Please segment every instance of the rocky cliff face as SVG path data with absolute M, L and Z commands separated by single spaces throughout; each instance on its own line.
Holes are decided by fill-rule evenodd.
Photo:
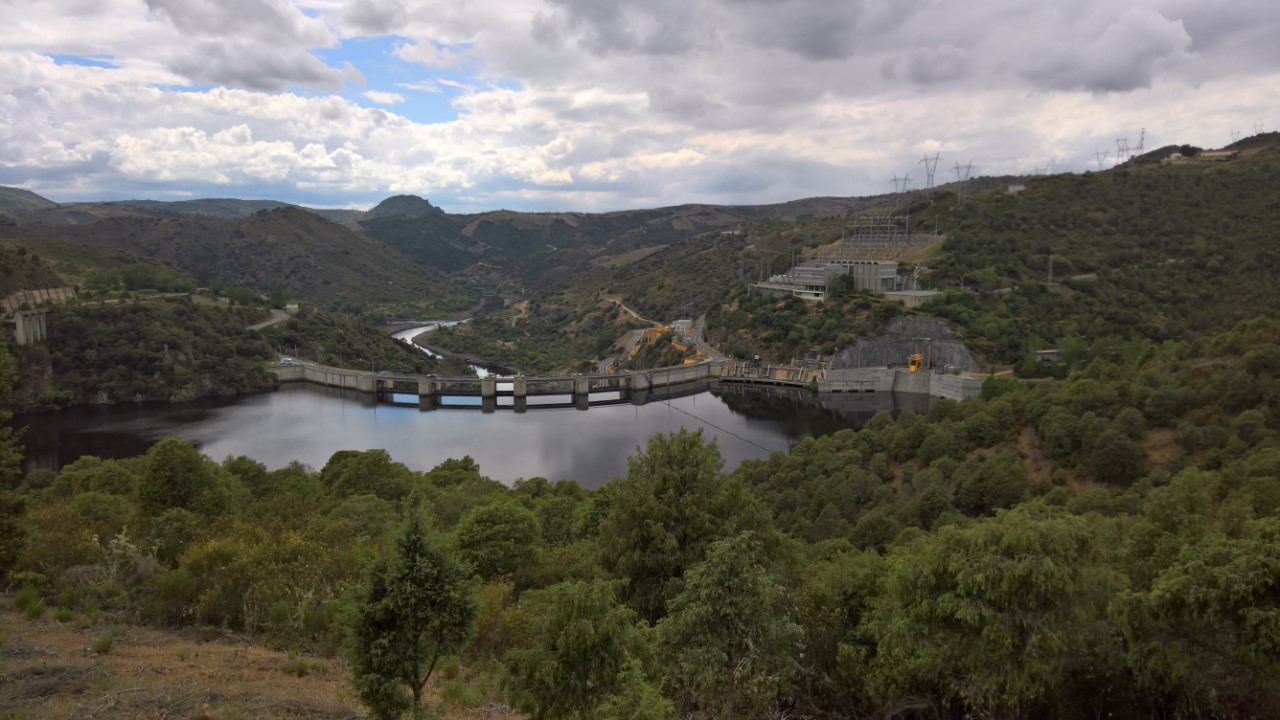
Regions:
M 959 333 L 941 320 L 919 316 L 902 316 L 890 322 L 885 335 L 860 339 L 851 346 L 838 351 L 832 363 L 832 369 L 846 369 L 868 367 L 905 366 L 910 355 L 918 352 L 937 369 L 949 365 L 965 371 L 978 372 L 981 366 L 959 339 Z
M 914 315 L 904 315 L 896 318 L 889 323 L 885 335 L 904 338 L 928 338 L 934 340 L 959 340 L 962 335 L 944 321 L 936 318 Z

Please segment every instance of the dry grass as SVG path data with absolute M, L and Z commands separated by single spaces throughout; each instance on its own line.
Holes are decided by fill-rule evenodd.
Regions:
M 1157 429 L 1148 433 L 1143 442 L 1149 467 L 1167 467 L 1169 463 L 1181 454 L 1182 450 L 1176 441 L 1175 432 L 1170 429 Z
M 133 626 L 117 632 L 111 653 L 97 654 L 90 648 L 103 631 L 102 627 L 82 629 L 46 618 L 33 620 L 7 607 L 0 614 L 0 717 L 28 720 L 62 718 L 80 720 L 261 718 L 339 720 L 355 720 L 364 714 L 350 687 L 350 674 L 345 662 L 337 659 L 310 660 L 309 672 L 300 676 L 286 672 L 290 658 L 286 654 L 243 642 L 204 642 L 180 633 Z M 446 718 L 518 717 L 504 706 L 491 704 L 472 710 L 448 709 Z
M 662 250 L 666 246 L 653 246 L 640 248 L 618 255 L 597 257 L 591 260 L 591 265 L 595 267 L 616 268 L 624 267 L 645 258 Z
M 1044 454 L 1034 428 L 1028 425 L 1022 429 L 1018 437 L 1016 446 L 1023 459 L 1029 481 L 1034 484 L 1048 479 L 1052 471 L 1052 464 Z

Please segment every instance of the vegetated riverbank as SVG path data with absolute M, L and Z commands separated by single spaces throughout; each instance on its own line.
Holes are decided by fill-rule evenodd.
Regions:
M 435 330 L 445 327 L 452 327 L 468 322 L 473 318 L 462 318 L 454 320 L 431 320 L 406 322 L 396 331 L 397 324 L 385 326 L 383 330 L 392 329 L 391 337 L 415 348 L 425 354 L 438 359 L 451 359 L 465 364 L 468 372 L 455 374 L 469 374 L 474 373 L 482 375 L 493 374 L 508 376 L 521 374 L 520 370 L 498 362 L 490 358 L 463 352 L 456 352 L 428 345 Z
M 75 405 L 157 401 L 176 402 L 257 392 L 275 387 L 275 379 L 264 369 L 274 356 L 265 337 L 244 328 L 259 317 L 255 310 L 203 306 L 185 297 L 169 302 L 134 302 L 53 307 L 48 314 L 48 341 L 14 349 L 20 370 L 14 393 L 14 406 L 24 412 L 50 411 Z

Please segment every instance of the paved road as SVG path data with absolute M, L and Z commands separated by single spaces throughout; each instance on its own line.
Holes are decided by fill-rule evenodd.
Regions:
M 274 309 L 270 309 L 271 316 L 268 320 L 248 326 L 246 329 L 251 330 L 260 330 L 283 322 L 289 319 L 291 315 L 282 310 Z
M 662 326 L 662 323 L 657 322 L 643 317 L 619 300 L 614 298 L 608 298 L 623 310 L 642 322 L 650 323 L 655 326 Z
M 699 317 L 693 331 L 690 336 L 696 348 L 706 355 L 710 360 L 719 362 L 728 360 L 728 358 L 705 343 L 702 338 L 703 333 L 705 329 L 705 315 Z

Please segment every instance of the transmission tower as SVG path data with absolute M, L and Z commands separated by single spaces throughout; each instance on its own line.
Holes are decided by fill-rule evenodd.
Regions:
M 926 188 L 931 196 L 934 185 L 935 174 L 940 158 L 940 153 L 935 153 L 935 155 L 931 158 L 926 154 L 920 162 L 925 166 L 927 178 L 927 183 Z
M 965 166 L 960 166 L 957 160 L 952 171 L 956 174 L 958 188 L 957 192 L 959 204 L 963 204 L 965 196 L 965 187 L 972 171 L 972 160 Z
M 1034 175 L 1041 176 L 1047 174 L 1048 166 L 1042 167 L 1037 165 L 1034 169 Z
M 1105 166 L 1110 156 L 1110 150 L 1100 150 L 1095 152 L 1095 156 L 1097 160 L 1098 170 L 1101 171 L 1105 169 Z
M 1134 157 L 1143 155 L 1145 144 L 1145 128 L 1142 128 L 1140 134 L 1140 138 Z
M 1254 134 L 1257 135 L 1262 134 L 1265 130 L 1265 123 L 1254 123 Z
M 1129 149 L 1128 138 L 1117 138 L 1116 141 L 1117 148 L 1116 157 L 1116 164 L 1119 165 L 1124 163 L 1128 160 L 1129 154 Z
M 1230 133 L 1232 139 L 1232 143 L 1238 142 L 1242 134 L 1240 130 L 1232 130 Z

